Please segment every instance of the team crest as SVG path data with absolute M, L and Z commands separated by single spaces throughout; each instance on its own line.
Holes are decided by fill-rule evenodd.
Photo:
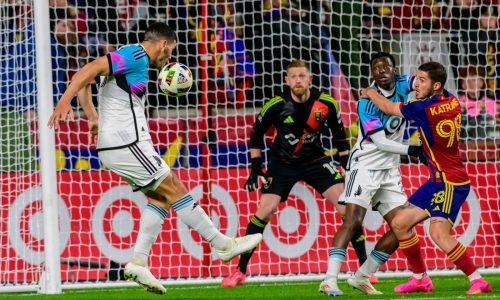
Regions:
M 321 109 L 317 109 L 313 112 L 315 120 L 318 122 L 322 120 L 323 112 Z
M 263 186 L 266 190 L 267 189 L 271 186 L 273 179 L 273 177 L 268 177 L 264 178 L 267 180 L 264 182 L 263 181 Z

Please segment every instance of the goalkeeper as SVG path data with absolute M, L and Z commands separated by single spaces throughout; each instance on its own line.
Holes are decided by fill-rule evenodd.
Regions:
M 262 233 L 281 201 L 286 201 L 291 189 L 298 181 L 303 180 L 314 188 L 325 198 L 334 205 L 343 216 L 344 206 L 338 206 L 338 198 L 344 188 L 344 178 L 337 168 L 338 163 L 332 160 L 330 156 L 325 156 L 320 137 L 320 133 L 327 125 L 331 130 L 333 135 L 332 139 L 339 152 L 340 162 L 345 167 L 349 152 L 349 146 L 344 130 L 336 100 L 329 95 L 309 88 L 313 78 L 307 64 L 299 59 L 290 63 L 287 68 L 286 82 L 291 91 L 282 96 L 277 96 L 269 100 L 261 110 L 254 125 L 250 140 L 252 171 L 245 185 L 246 190 L 253 191 L 258 188 L 259 177 L 263 180 L 262 194 L 257 211 L 248 224 L 246 234 Z M 236 270 L 228 277 L 222 280 L 222 285 L 226 287 L 233 287 L 244 283 L 246 276 L 247 266 L 254 251 L 246 254 L 242 254 Z M 270 160 L 266 174 L 262 173 L 261 154 L 264 134 L 273 124 L 277 132 L 270 150 Z M 363 231 L 360 227 L 351 240 L 361 265 L 366 259 L 366 254 Z

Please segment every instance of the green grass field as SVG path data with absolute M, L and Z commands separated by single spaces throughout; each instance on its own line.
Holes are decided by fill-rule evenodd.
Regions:
M 167 295 L 158 295 L 147 293 L 139 287 L 67 290 L 61 295 L 39 295 L 31 293 L 0 294 L 0 299 L 23 299 L 27 297 L 39 299 L 156 299 L 162 298 L 167 299 L 328 299 L 325 295 L 317 292 L 319 281 L 304 281 L 300 282 L 282 282 L 250 283 L 234 288 L 223 288 L 219 285 L 214 284 L 200 285 L 176 285 L 168 286 Z M 397 284 L 404 282 L 405 278 L 380 278 L 380 283 L 375 286 L 385 295 L 368 297 L 349 287 L 343 279 L 339 283 L 345 294 L 339 298 L 354 299 L 482 299 L 500 299 L 500 275 L 484 275 L 493 287 L 494 293 L 469 296 L 464 295 L 468 285 L 468 280 L 463 276 L 433 276 L 435 290 L 431 293 L 422 293 L 406 295 L 395 294 L 391 289 Z

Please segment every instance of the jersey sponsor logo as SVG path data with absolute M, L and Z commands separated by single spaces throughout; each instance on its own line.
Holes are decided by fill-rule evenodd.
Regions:
M 286 140 L 287 140 L 289 144 L 293 146 L 294 145 L 296 145 L 299 141 L 299 140 L 294 134 L 290 133 L 284 136 Z
M 447 103 L 429 108 L 431 115 L 433 116 L 448 112 L 453 110 L 459 106 L 458 100 L 455 98 L 449 103 Z
M 390 116 L 386 124 L 386 128 L 385 129 L 387 133 L 392 134 L 398 131 L 401 127 L 403 123 L 402 118 L 395 116 Z

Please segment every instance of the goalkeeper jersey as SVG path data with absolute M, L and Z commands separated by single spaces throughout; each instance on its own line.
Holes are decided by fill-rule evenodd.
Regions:
M 323 147 L 320 136 L 327 125 L 332 131 L 332 139 L 339 151 L 349 150 L 348 144 L 345 139 L 345 134 L 343 124 L 340 117 L 338 104 L 334 98 L 327 94 L 311 89 L 311 94 L 308 100 L 303 103 L 298 103 L 293 100 L 289 92 L 286 93 L 282 96 L 277 96 L 269 100 L 262 108 L 254 124 L 250 140 L 250 148 L 262 149 L 263 145 L 263 138 L 266 131 L 273 125 L 276 131 L 274 139 L 270 149 L 270 154 L 271 158 L 279 159 L 288 163 L 307 163 L 311 161 L 325 156 Z
M 394 141 L 402 143 L 405 127 L 405 120 L 399 117 L 386 114 L 381 111 L 376 105 L 366 98 L 362 98 L 358 103 L 358 117 L 359 115 L 358 125 L 359 129 L 357 141 L 351 152 L 348 169 L 364 168 L 374 170 L 395 168 L 400 165 L 400 155 L 379 150 L 370 138 L 370 135 L 379 131 L 384 130 L 387 138 Z M 413 76 L 403 75 L 395 75 L 395 87 L 393 92 L 389 94 L 381 89 L 375 83 L 371 85 L 374 87 L 391 102 L 396 102 L 407 103 L 408 95 L 413 89 Z
M 97 147 L 98 151 L 114 149 L 126 147 L 137 142 L 151 139 L 145 113 L 145 94 L 147 90 L 149 63 L 149 58 L 145 50 L 140 44 L 136 44 L 123 47 L 106 55 L 109 63 L 110 75 L 102 77 L 99 87 L 98 98 L 99 127 Z

